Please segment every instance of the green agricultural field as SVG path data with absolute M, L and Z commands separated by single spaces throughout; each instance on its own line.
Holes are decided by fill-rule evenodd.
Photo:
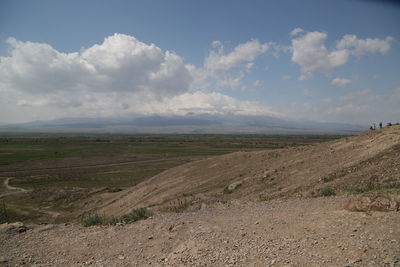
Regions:
M 76 219 L 77 212 L 89 202 L 94 201 L 102 194 L 112 194 L 137 184 L 165 170 L 197 159 L 239 151 L 250 151 L 281 148 L 305 145 L 332 140 L 341 136 L 295 136 L 247 135 L 62 135 L 24 135 L 0 136 L 0 221 L 13 221 L 18 220 L 39 222 L 44 221 L 68 221 Z M 7 188 L 5 182 L 9 176 L 9 186 L 29 190 L 25 192 L 17 192 L 20 190 Z

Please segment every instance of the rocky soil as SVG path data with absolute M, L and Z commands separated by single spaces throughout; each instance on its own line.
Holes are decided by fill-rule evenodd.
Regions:
M 127 225 L 83 227 L 78 225 L 34 225 L 25 227 L 20 225 L 1 225 L 0 230 L 0 259 L 2 266 L 166 266 L 400 266 L 400 213 L 395 211 L 387 212 L 372 211 L 362 212 L 351 212 L 344 209 L 349 197 L 326 197 L 321 198 L 278 200 L 266 202 L 216 202 L 212 204 L 202 205 L 202 209 L 194 212 L 174 213 L 157 213 L 148 219 Z
M 373 131 L 367 131 L 356 136 L 348 137 L 333 141 L 309 146 L 253 152 L 239 152 L 192 162 L 167 170 L 129 189 L 120 192 L 100 203 L 97 198 L 93 208 L 98 209 L 101 205 L 101 212 L 110 215 L 119 215 L 127 213 L 133 208 L 146 207 L 161 208 L 172 204 L 177 198 L 187 202 L 221 199 L 228 200 L 238 199 L 255 201 L 294 197 L 303 197 L 318 196 L 321 189 L 328 187 L 332 188 L 336 194 L 350 194 L 375 190 L 393 193 L 400 193 L 400 124 Z

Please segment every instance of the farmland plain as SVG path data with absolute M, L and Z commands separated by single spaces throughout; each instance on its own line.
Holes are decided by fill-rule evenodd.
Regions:
M 0 218 L 1 222 L 18 220 L 28 222 L 62 222 L 76 220 L 78 212 L 90 201 L 95 201 L 99 194 L 112 194 L 133 186 L 163 171 L 188 162 L 212 156 L 225 154 L 238 151 L 252 151 L 284 148 L 288 147 L 308 145 L 340 138 L 340 136 L 316 135 L 205 135 L 90 135 L 68 134 L 61 135 L 53 134 L 10 134 L 0 136 Z

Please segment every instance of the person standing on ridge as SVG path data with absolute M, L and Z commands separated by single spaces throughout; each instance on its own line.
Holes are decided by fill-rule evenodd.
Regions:
M 382 129 L 382 122 L 379 123 L 380 129 Z

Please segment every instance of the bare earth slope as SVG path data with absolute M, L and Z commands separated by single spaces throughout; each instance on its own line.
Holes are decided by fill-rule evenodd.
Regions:
M 133 207 L 164 206 L 180 198 L 203 201 L 209 199 L 230 199 L 263 200 L 301 196 L 318 195 L 319 189 L 329 186 L 335 189 L 337 193 L 341 193 L 350 188 L 363 190 L 362 186 L 369 183 L 380 188 L 389 188 L 400 183 L 400 126 L 396 125 L 379 130 L 363 132 L 359 135 L 345 138 L 335 141 L 310 146 L 257 152 L 239 152 L 189 163 L 166 171 L 130 189 L 121 192 L 104 204 L 101 212 L 111 215 L 119 215 L 129 212 Z M 231 184 L 232 191 L 228 189 Z
M 17 233 L 6 225 L 0 228 L 0 258 L 5 266 L 167 266 L 400 266 L 400 212 L 372 212 L 366 213 L 345 211 L 342 207 L 345 197 L 320 198 L 283 200 L 263 202 L 220 204 L 194 212 L 176 213 L 159 213 L 146 220 L 123 226 L 95 227 L 86 228 L 70 225 L 41 225 L 22 233 Z

